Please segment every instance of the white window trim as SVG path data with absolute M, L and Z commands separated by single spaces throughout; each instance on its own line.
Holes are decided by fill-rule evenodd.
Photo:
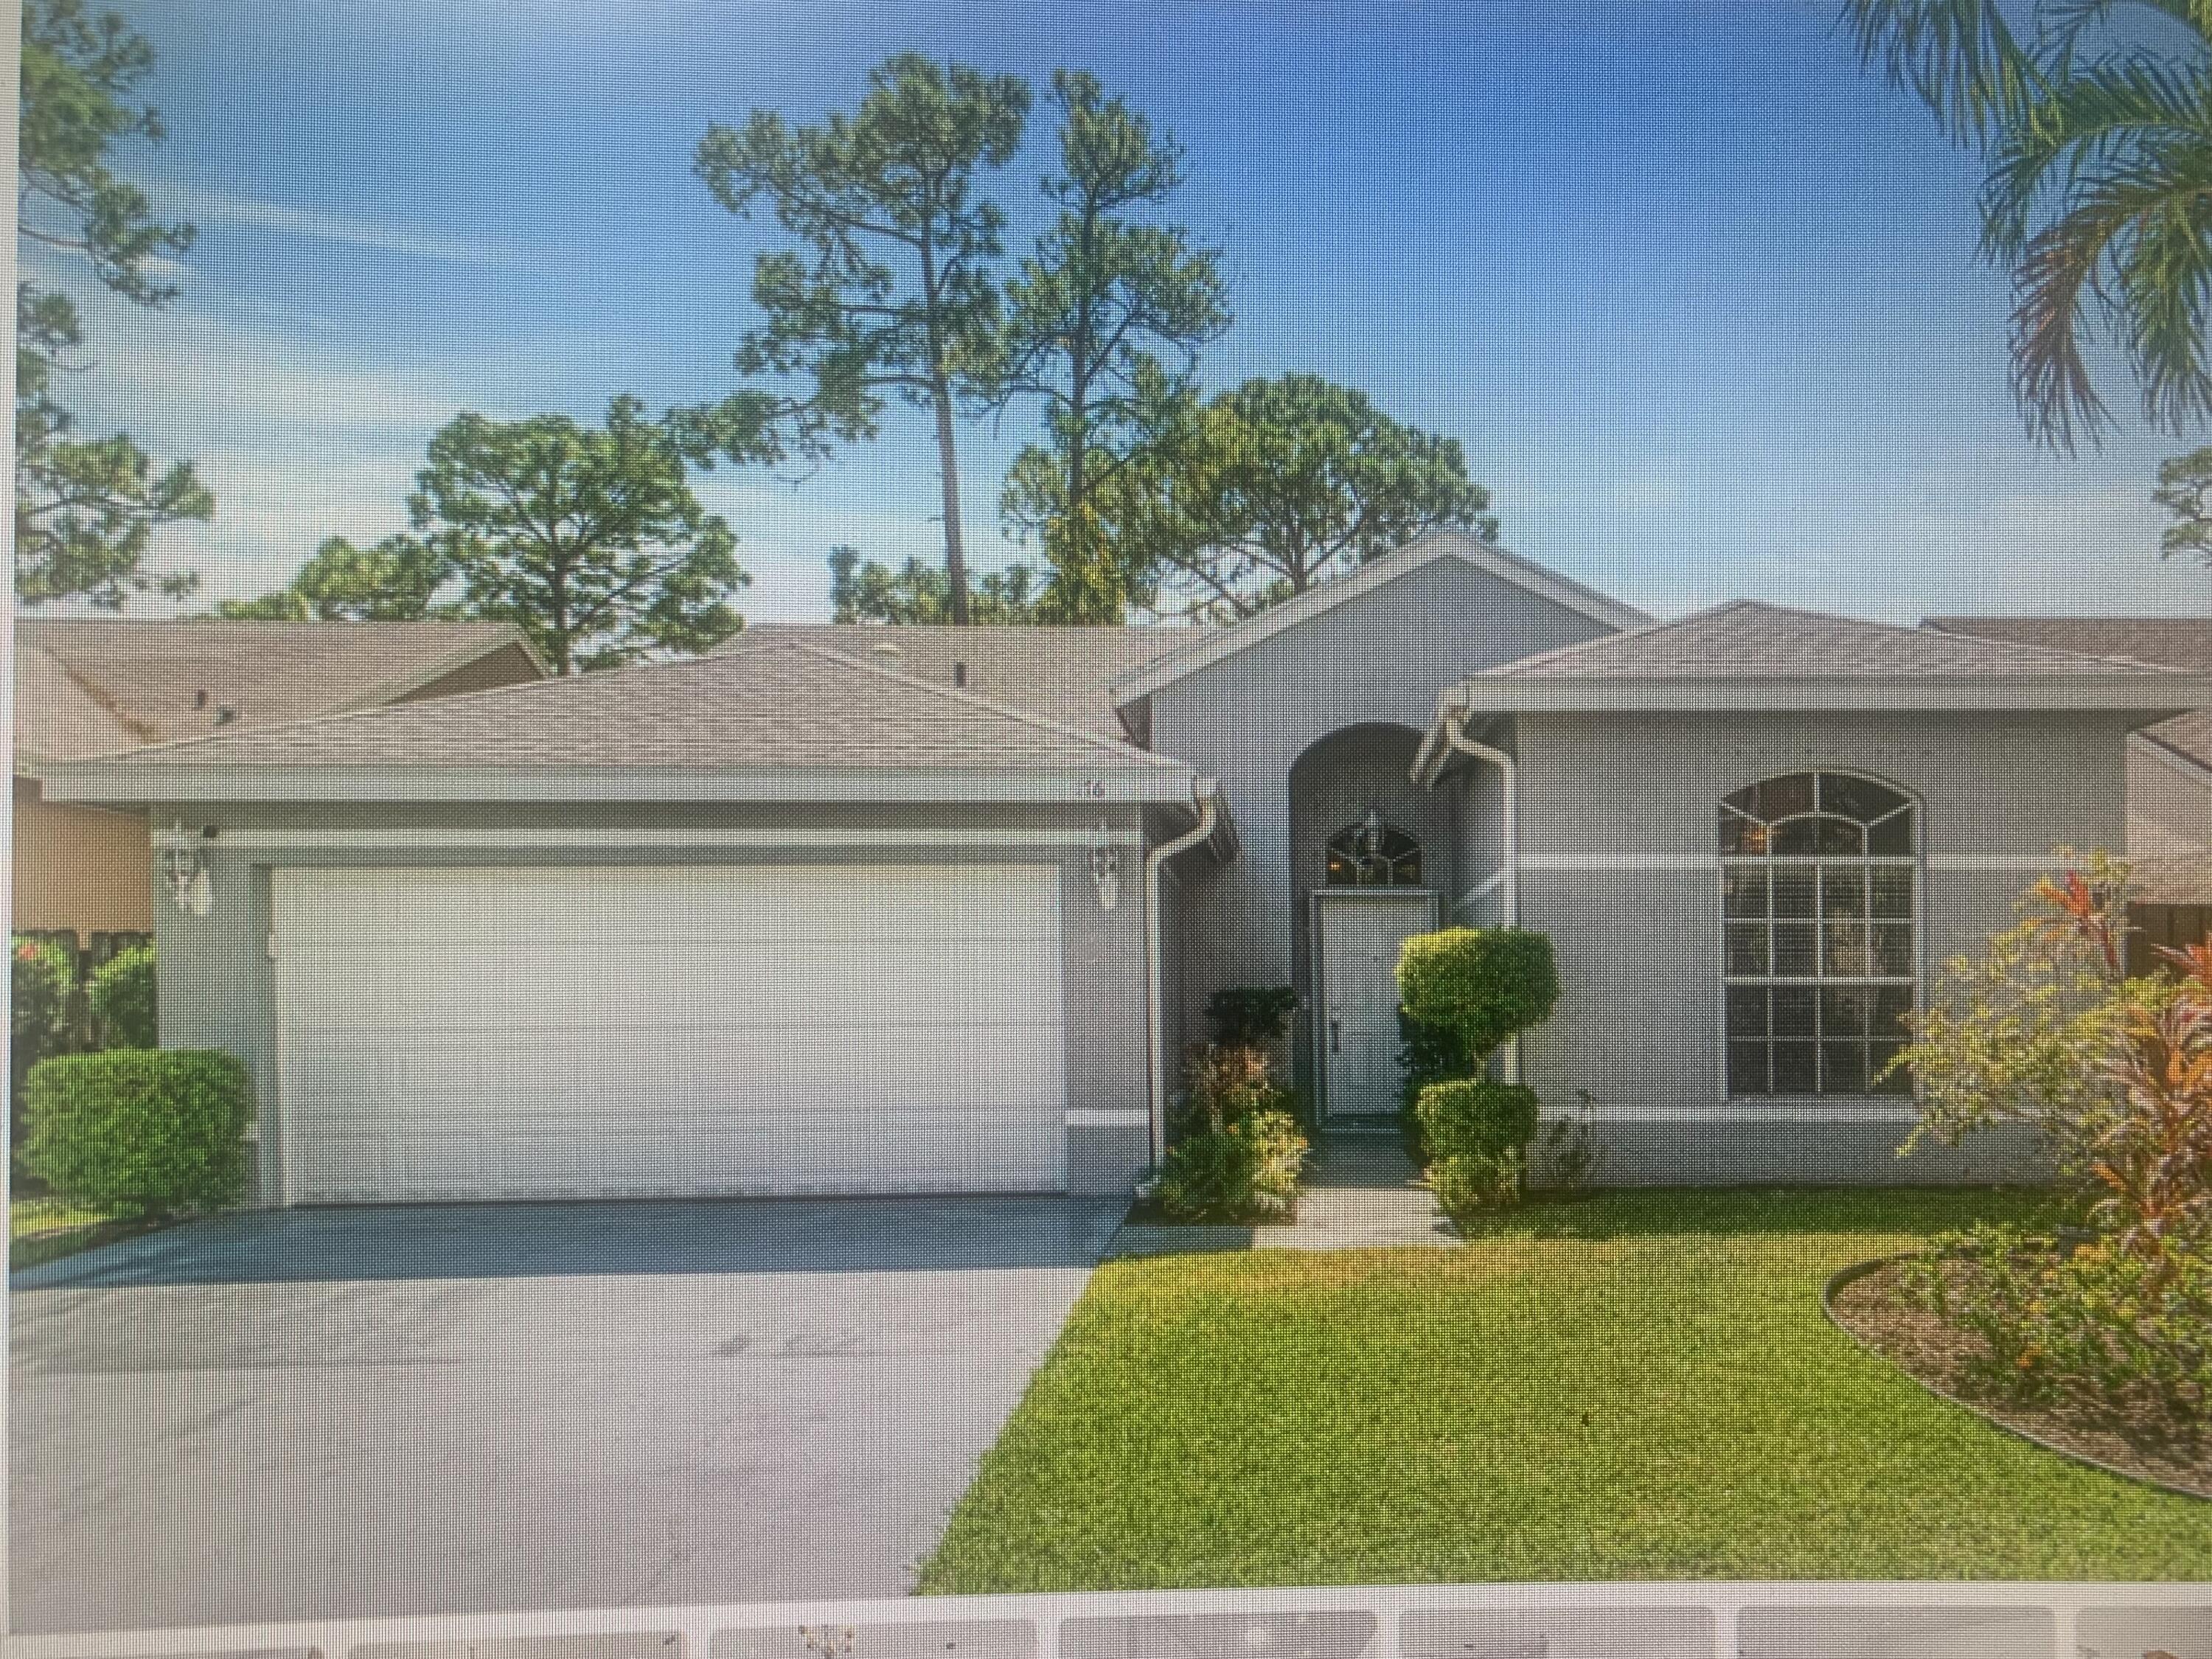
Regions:
M 1905 804 L 1875 820 L 1858 821 L 1866 831 L 1902 812 L 1911 814 L 1915 851 L 1906 854 L 1717 854 L 1715 860 L 1714 909 L 1719 988 L 1717 1012 L 1721 1114 L 1737 1118 L 1773 1117 L 1844 1121 L 1907 1121 L 1917 1115 L 1912 1097 L 1875 1093 L 1735 1094 L 1730 1086 L 1728 991 L 1735 985 L 1827 987 L 1893 986 L 1907 982 L 1898 975 L 1780 975 L 1771 973 L 1773 917 L 1771 889 L 1765 914 L 1770 972 L 1759 975 L 1732 975 L 1728 969 L 1729 924 L 1726 882 L 1730 869 L 1858 865 L 1863 869 L 1909 867 L 1912 872 L 1911 1006 L 1916 1015 L 1925 1012 L 1928 967 L 1926 814 L 1918 794 L 1887 778 L 1844 769 L 1814 766 L 1800 769 L 1815 775 L 1850 775 L 1901 795 Z M 1766 823 L 1732 806 L 1724 796 L 1717 806 L 1749 822 Z M 1815 915 L 1815 969 L 1826 919 Z M 1790 817 L 1831 816 L 1820 811 L 1817 787 L 1813 811 Z M 1771 1006 L 1767 1031 L 1771 1082 L 1772 1036 Z M 1869 927 L 1878 920 L 1870 914 L 1858 920 Z M 1815 1035 L 1816 1063 L 1821 1038 Z

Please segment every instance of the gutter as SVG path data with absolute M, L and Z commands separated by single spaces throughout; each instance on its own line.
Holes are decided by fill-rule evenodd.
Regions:
M 1517 763 L 1508 751 L 1468 738 L 1463 723 L 1469 716 L 1469 698 L 1464 689 L 1440 701 L 1437 720 L 1416 756 L 1413 781 L 1432 789 L 1450 755 L 1456 753 L 1492 764 L 1500 770 L 1502 783 L 1503 854 L 1501 901 L 1504 927 L 1516 928 L 1521 925 Z M 1517 1034 L 1504 1054 L 1504 1081 L 1514 1084 L 1522 1081 L 1522 1044 Z M 1441 734 L 1443 746 L 1431 752 L 1431 740 Z
M 1167 1060 L 1164 1051 L 1164 946 L 1160 915 L 1160 877 L 1166 861 L 1213 838 L 1220 818 L 1220 787 L 1212 780 L 1200 778 L 1193 786 L 1192 804 L 1198 816 L 1193 829 L 1146 853 L 1144 871 L 1144 921 L 1146 969 L 1148 1076 L 1148 1150 L 1152 1166 L 1157 1170 L 1164 1151 L 1167 1079 Z

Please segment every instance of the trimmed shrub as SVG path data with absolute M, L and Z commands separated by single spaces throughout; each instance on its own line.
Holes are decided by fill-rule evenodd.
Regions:
M 140 945 L 119 952 L 94 972 L 89 984 L 89 1006 L 101 1048 L 149 1049 L 157 1046 L 157 1003 L 155 950 L 151 945 Z
M 1453 1215 L 1516 1203 L 1525 1188 L 1527 1148 L 1538 1127 L 1540 1106 L 1533 1090 L 1485 1079 L 1462 1079 L 1431 1085 L 1420 1095 L 1416 1108 L 1431 1182 L 1441 1206 Z
M 1429 1151 L 1421 1132 L 1418 1107 L 1419 1097 L 1430 1085 L 1470 1075 L 1473 1062 L 1463 1042 L 1453 1030 L 1421 1024 L 1401 1008 L 1398 1012 L 1401 1066 L 1403 1075 L 1401 1109 L 1401 1134 L 1408 1155 L 1418 1165 L 1428 1163 Z
M 58 941 L 17 935 L 12 943 L 11 1004 L 12 1051 L 20 1076 L 31 1064 L 73 1047 L 70 1008 L 75 983 L 74 954 Z
M 25 1165 L 62 1197 L 116 1213 L 159 1218 L 190 1211 L 215 1209 L 235 1202 L 243 1193 L 245 1167 L 243 1133 L 250 1112 L 250 1084 L 245 1067 L 231 1054 L 209 1051 L 114 1049 L 45 1060 L 32 1070 L 25 1095 L 29 1139 L 24 1151 Z
M 1208 1000 L 1206 1012 L 1217 1043 L 1225 1047 L 1256 1047 L 1280 1040 L 1286 1033 L 1297 1000 L 1293 988 L 1285 987 L 1231 987 L 1215 992 Z
M 1405 940 L 1397 969 L 1403 1010 L 1418 1023 L 1456 1032 L 1474 1060 L 1485 1060 L 1510 1037 L 1549 1017 L 1558 996 L 1556 966 L 1550 941 L 1544 934 L 1517 929 L 1480 929 L 1462 927 L 1416 935 Z
M 1294 1213 L 1308 1144 L 1293 1119 L 1279 1110 L 1251 1111 L 1227 1127 L 1198 1127 L 1180 1139 L 1163 1160 L 1156 1195 L 1162 1211 L 1178 1220 L 1243 1221 L 1282 1218 Z

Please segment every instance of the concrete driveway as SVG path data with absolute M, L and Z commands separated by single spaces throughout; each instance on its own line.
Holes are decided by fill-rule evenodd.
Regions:
M 901 1593 L 1069 1311 L 1121 1216 L 1118 1205 L 1054 1198 L 406 1206 L 273 1212 L 197 1223 L 13 1277 L 11 1556 L 15 1628 L 34 1631 Z

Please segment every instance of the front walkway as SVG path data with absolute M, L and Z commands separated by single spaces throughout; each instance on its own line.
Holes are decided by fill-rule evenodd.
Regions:
M 1457 1243 L 1459 1232 L 1440 1212 L 1395 1135 L 1318 1137 L 1306 1189 L 1294 1222 L 1255 1225 L 1190 1225 L 1145 1222 L 1125 1223 L 1108 1249 L 1109 1258 L 1253 1249 L 1280 1249 L 1321 1251 L 1361 1248 L 1443 1247 Z

